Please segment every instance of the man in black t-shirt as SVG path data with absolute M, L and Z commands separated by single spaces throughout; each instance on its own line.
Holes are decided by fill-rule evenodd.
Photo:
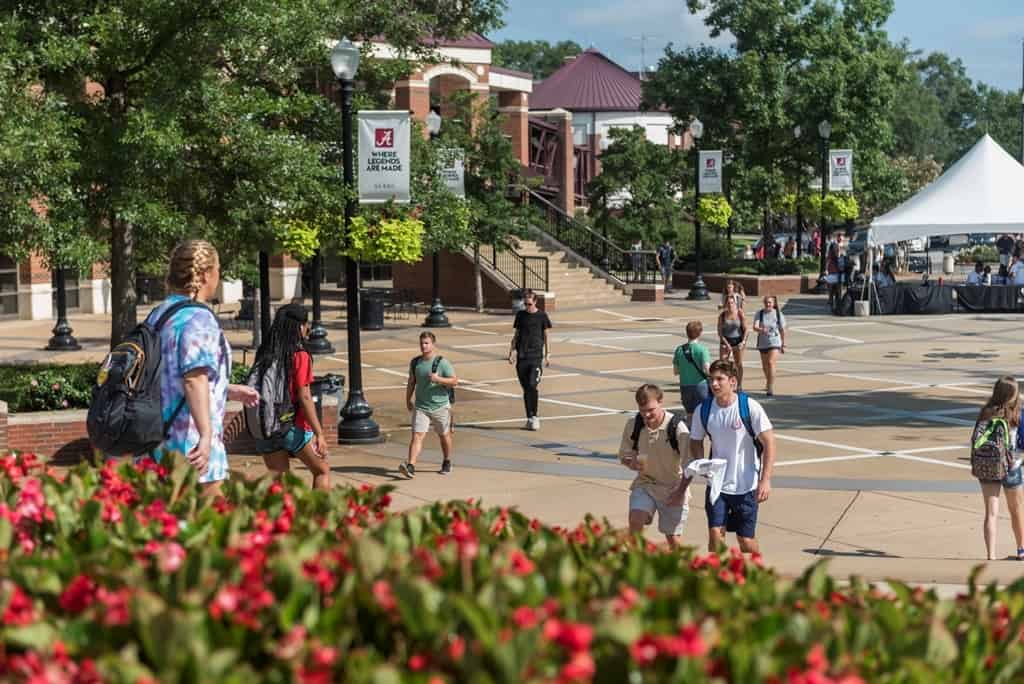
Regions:
M 537 308 L 535 292 L 527 289 L 524 294 L 525 310 L 517 312 L 514 323 L 514 333 L 508 356 L 509 364 L 515 363 L 518 378 L 524 392 L 524 401 L 527 418 L 526 430 L 538 430 L 540 423 L 537 414 L 539 397 L 537 388 L 542 376 L 542 367 L 550 364 L 547 330 L 553 327 L 546 313 Z

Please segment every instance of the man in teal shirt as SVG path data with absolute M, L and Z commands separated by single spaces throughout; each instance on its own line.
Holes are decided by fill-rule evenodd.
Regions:
M 694 411 L 708 394 L 707 375 L 710 362 L 710 355 L 707 349 L 698 341 L 703 331 L 703 327 L 700 321 L 695 320 L 688 323 L 685 328 L 688 342 L 675 350 L 673 361 L 674 374 L 679 376 L 681 400 L 686 412 L 686 421 L 689 426 Z
M 410 362 L 409 377 L 407 382 L 406 403 L 411 415 L 412 436 L 409 446 L 407 461 L 399 465 L 400 472 L 410 479 L 415 476 L 416 464 L 427 432 L 432 429 L 439 435 L 443 456 L 440 474 L 451 474 L 452 468 L 453 427 L 451 404 L 453 391 L 458 382 L 452 365 L 437 353 L 435 348 L 436 338 L 432 332 L 423 331 L 419 338 L 421 354 Z

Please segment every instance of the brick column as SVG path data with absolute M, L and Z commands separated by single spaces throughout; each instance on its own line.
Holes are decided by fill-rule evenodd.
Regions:
M 18 308 L 19 318 L 26 320 L 43 320 L 53 318 L 54 314 L 52 302 L 52 273 L 45 267 L 42 257 L 33 253 L 27 260 L 18 263 Z
M 275 254 L 270 256 L 270 285 L 271 299 L 288 301 L 302 296 L 301 285 L 301 265 L 289 255 L 283 254 Z
M 430 110 L 430 99 L 429 84 L 421 80 L 408 79 L 410 80 L 400 81 L 395 84 L 395 109 L 409 111 L 414 119 L 424 123 Z M 425 136 L 429 135 L 424 125 L 423 132 Z
M 600 174 L 601 170 L 601 166 L 600 157 L 602 153 L 602 135 L 598 133 L 594 133 L 588 136 L 588 143 L 589 147 L 592 151 L 592 173 L 591 177 L 593 178 Z
M 559 127 L 559 157 L 556 164 L 556 172 L 561 186 L 559 197 L 560 208 L 569 216 L 573 216 L 575 212 L 575 204 L 574 183 L 575 179 L 574 168 L 574 145 L 572 123 L 572 114 L 566 110 L 556 109 L 551 113 L 551 117 Z
M 512 145 L 514 154 L 525 168 L 529 163 L 528 94 L 519 92 L 501 92 L 498 97 L 499 111 L 503 117 L 502 128 L 509 135 Z

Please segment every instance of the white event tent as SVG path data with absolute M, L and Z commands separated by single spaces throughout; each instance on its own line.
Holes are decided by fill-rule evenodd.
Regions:
M 874 244 L 886 244 L 925 236 L 973 233 L 1024 233 L 1024 167 L 987 134 L 974 147 L 937 179 L 901 205 L 873 220 L 868 240 Z

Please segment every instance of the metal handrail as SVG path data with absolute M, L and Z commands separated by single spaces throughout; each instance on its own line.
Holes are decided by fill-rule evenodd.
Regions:
M 492 267 L 511 282 L 519 289 L 530 289 L 544 292 L 548 291 L 549 283 L 549 263 L 547 257 L 522 255 L 507 247 L 499 247 L 491 245 L 491 255 L 490 262 Z
M 661 281 L 655 252 L 651 250 L 627 250 L 567 214 L 535 191 L 528 191 L 530 205 L 543 217 L 543 226 L 539 230 L 623 283 L 654 283 Z

